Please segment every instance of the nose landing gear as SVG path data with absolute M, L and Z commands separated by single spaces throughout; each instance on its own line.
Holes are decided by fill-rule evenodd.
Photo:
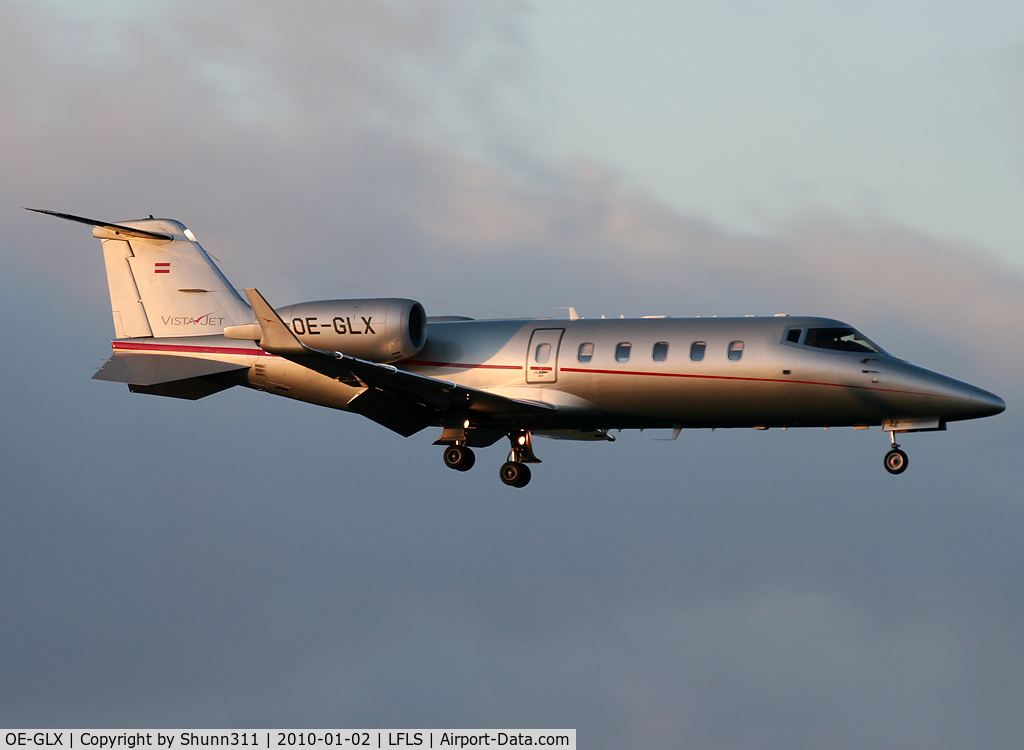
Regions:
M 907 455 L 904 451 L 900 450 L 900 446 L 895 442 L 895 432 L 891 431 L 892 445 L 892 449 L 885 455 L 884 462 L 884 466 L 889 473 L 895 475 L 903 473 L 907 468 L 909 459 Z

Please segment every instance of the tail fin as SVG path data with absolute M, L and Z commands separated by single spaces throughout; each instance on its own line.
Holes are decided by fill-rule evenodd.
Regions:
M 102 240 L 116 338 L 154 337 L 158 338 L 221 334 L 226 327 L 251 322 L 253 316 L 249 307 L 187 228 L 176 220 L 151 218 L 114 224 L 40 209 L 28 209 L 93 226 L 93 235 Z

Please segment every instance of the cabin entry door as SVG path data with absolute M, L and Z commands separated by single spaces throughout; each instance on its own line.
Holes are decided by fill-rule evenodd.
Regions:
M 526 370 L 526 383 L 535 384 L 553 383 L 557 381 L 558 369 L 558 356 L 561 340 L 565 329 L 561 328 L 534 329 L 531 337 L 527 353 Z

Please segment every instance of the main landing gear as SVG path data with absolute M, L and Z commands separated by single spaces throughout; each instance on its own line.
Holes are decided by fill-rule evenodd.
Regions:
M 541 463 L 532 450 L 532 433 L 527 430 L 513 432 L 508 435 L 511 445 L 508 461 L 502 465 L 499 474 L 502 482 L 509 486 L 521 488 L 528 484 L 531 478 L 531 471 L 527 463 Z
M 472 468 L 475 463 L 475 454 L 470 448 L 458 445 L 450 445 L 444 452 L 443 459 L 446 465 L 451 468 L 460 471 L 467 471 Z
M 906 469 L 908 465 L 908 456 L 895 441 L 895 432 L 891 431 L 892 449 L 885 455 L 884 462 L 884 466 L 889 473 L 895 475 L 903 473 Z
M 499 475 L 502 482 L 508 486 L 520 488 L 528 485 L 532 474 L 528 464 L 541 462 L 532 451 L 532 433 L 526 429 L 507 434 L 511 444 L 508 460 L 500 468 Z M 459 471 L 468 471 L 475 463 L 475 454 L 471 449 L 463 444 L 461 440 L 446 447 L 443 456 L 446 466 Z
M 501 466 L 499 474 L 502 482 L 509 486 L 516 487 L 525 487 L 529 482 L 532 475 L 530 468 L 525 464 L 514 461 L 508 461 Z

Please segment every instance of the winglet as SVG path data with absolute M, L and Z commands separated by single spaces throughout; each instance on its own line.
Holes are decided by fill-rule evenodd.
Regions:
M 276 312 L 256 289 L 245 288 L 244 291 L 255 314 L 261 330 L 260 346 L 264 350 L 275 354 L 284 355 L 307 354 L 308 350 L 281 319 Z

